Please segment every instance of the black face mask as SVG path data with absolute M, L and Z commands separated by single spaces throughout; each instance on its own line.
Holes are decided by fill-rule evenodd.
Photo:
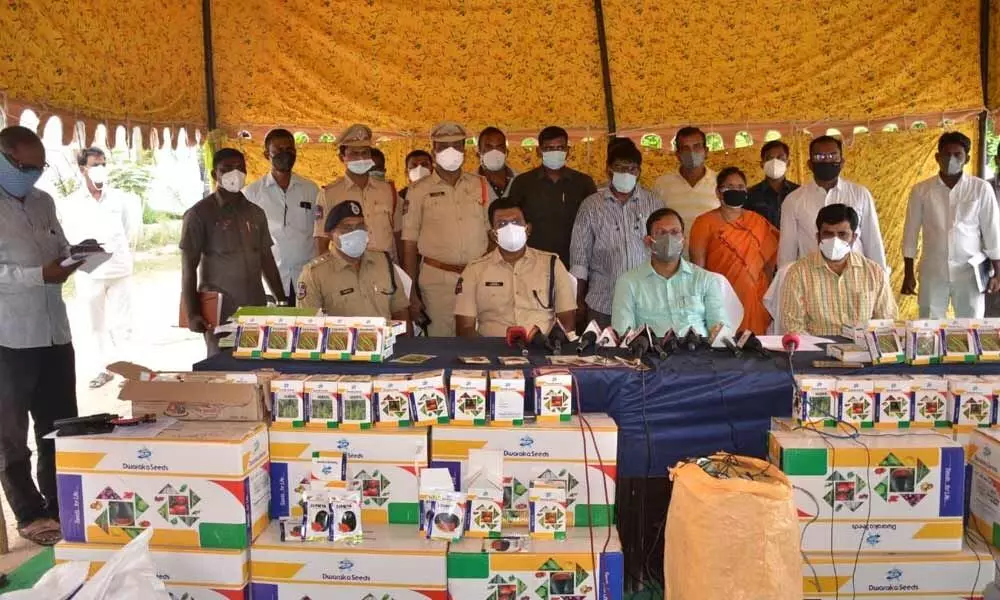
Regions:
M 749 195 L 748 191 L 744 190 L 727 190 L 723 192 L 722 197 L 724 204 L 730 207 L 742 207 L 748 201 Z
M 820 181 L 830 181 L 837 178 L 841 172 L 842 164 L 838 162 L 839 163 L 813 163 L 812 167 L 815 178 Z
M 296 154 L 291 151 L 284 151 L 271 156 L 271 163 L 274 169 L 283 172 L 287 172 L 291 171 L 296 161 Z

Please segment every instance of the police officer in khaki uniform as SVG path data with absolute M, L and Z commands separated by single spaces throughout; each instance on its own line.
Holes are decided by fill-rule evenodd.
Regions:
M 430 336 L 448 337 L 455 335 L 454 307 L 456 285 L 460 275 L 468 263 L 483 256 L 488 247 L 488 230 L 487 207 L 489 203 L 489 186 L 481 176 L 462 172 L 466 132 L 460 124 L 445 121 L 432 128 L 431 135 L 435 157 L 434 173 L 410 185 L 407 208 L 403 217 L 403 242 L 404 268 L 418 284 L 420 298 L 414 300 L 415 308 L 419 308 L 421 301 L 431 322 L 428 328 Z
M 297 293 L 299 307 L 321 310 L 328 316 L 374 316 L 404 320 L 408 318 L 409 300 L 395 272 L 395 267 L 388 253 L 369 249 L 369 235 L 362 206 L 356 201 L 344 201 L 331 209 L 324 222 L 324 230 L 331 243 L 331 251 L 313 260 L 304 267 L 298 283 Z
M 400 231 L 402 223 L 401 214 L 402 209 L 392 185 L 368 175 L 376 164 L 372 158 L 372 130 L 366 126 L 355 123 L 345 130 L 339 138 L 339 155 L 347 170 L 346 175 L 320 190 L 316 201 L 314 231 L 318 256 L 331 250 L 324 227 L 327 214 L 333 207 L 346 200 L 353 200 L 361 205 L 367 218 L 371 241 L 371 249 L 388 253 L 397 261 L 396 234 Z
M 568 272 L 556 254 L 527 247 L 526 243 L 531 227 L 526 221 L 522 210 L 513 200 L 501 198 L 489 206 L 489 217 L 492 228 L 490 235 L 497 244 L 497 248 L 483 257 L 474 260 L 466 267 L 456 285 L 455 324 L 458 335 L 465 337 L 485 336 L 504 337 L 509 326 L 522 326 L 529 330 L 536 325 L 544 334 L 551 330 L 557 318 L 567 331 L 573 331 L 576 306 L 576 295 Z

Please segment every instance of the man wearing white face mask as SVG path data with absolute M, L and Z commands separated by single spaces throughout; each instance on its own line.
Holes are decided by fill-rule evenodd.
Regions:
M 781 287 L 782 323 L 786 333 L 805 333 L 818 336 L 840 335 L 843 325 L 850 325 L 875 319 L 894 319 L 898 313 L 885 268 L 851 248 L 856 240 L 860 218 L 854 208 L 843 204 L 832 204 L 819 209 L 816 221 L 818 250 L 790 265 Z
M 992 261 L 995 275 L 988 280 L 986 292 L 993 294 L 1000 288 L 1000 218 L 995 195 L 988 182 L 980 178 L 963 173 L 971 148 L 971 139 L 959 132 L 947 132 L 939 138 L 936 157 L 939 167 L 939 174 L 914 186 L 909 200 L 903 239 L 905 271 L 902 294 L 913 295 L 918 291 L 914 267 L 919 233 L 924 232 L 920 267 L 919 304 L 920 319 L 944 319 L 950 300 L 957 318 L 983 318 L 985 310 L 985 298 L 977 283 L 976 270 L 968 261 L 974 257 Z
M 201 292 L 222 293 L 221 322 L 225 322 L 240 306 L 265 306 L 266 299 L 262 278 L 266 280 L 273 296 L 281 303 L 287 298 L 271 248 L 273 243 L 264 211 L 247 200 L 242 191 L 246 178 L 246 164 L 244 154 L 232 148 L 224 148 L 214 153 L 212 177 L 217 183 L 217 190 L 197 203 L 184 214 L 180 244 L 182 255 L 182 309 L 186 311 L 189 330 L 204 334 L 209 356 L 219 353 L 218 338 L 203 315 Z
M 782 140 L 773 140 L 767 143 L 760 149 L 761 165 L 765 175 L 765 179 L 749 189 L 749 198 L 745 208 L 755 212 L 767 219 L 776 228 L 780 228 L 781 216 L 781 208 L 785 198 L 792 192 L 799 188 L 799 185 L 787 179 L 786 174 L 789 161 L 789 147 Z
M 322 311 L 329 316 L 373 316 L 404 320 L 408 318 L 409 300 L 395 274 L 395 267 L 388 253 L 368 249 L 369 235 L 361 205 L 353 201 L 345 201 L 332 208 L 325 220 L 324 227 L 330 238 L 333 250 L 313 260 L 304 268 L 297 287 L 298 307 Z
M 85 185 L 58 205 L 60 220 L 69 243 L 78 244 L 89 238 L 97 239 L 112 256 L 108 261 L 90 273 L 80 272 L 77 277 L 77 299 L 86 306 L 87 321 L 95 352 L 89 355 L 88 365 L 95 376 L 88 385 L 93 389 L 101 387 L 113 379 L 113 375 L 103 370 L 106 365 L 125 358 L 132 331 L 131 319 L 133 259 L 132 250 L 141 231 L 141 208 L 139 199 L 107 184 L 108 172 L 105 153 L 100 148 L 93 147 L 82 151 L 78 157 L 78 163 Z
M 412 316 L 424 308 L 430 320 L 428 331 L 430 336 L 450 337 L 455 335 L 454 309 L 456 284 L 466 265 L 486 252 L 488 247 L 488 232 L 487 207 L 489 203 L 489 184 L 479 175 L 462 172 L 466 134 L 462 126 L 453 122 L 442 122 L 432 129 L 431 138 L 435 155 L 435 168 L 432 174 L 416 182 L 410 187 L 402 234 L 404 255 L 404 268 L 417 284 L 418 293 L 413 294 Z
M 569 274 L 556 254 L 533 249 L 526 245 L 531 226 L 526 220 L 522 211 L 511 199 L 500 199 L 489 206 L 491 233 L 498 247 L 483 257 L 473 261 L 466 267 L 456 287 L 455 324 L 458 335 L 464 337 L 503 337 L 510 326 L 522 326 L 530 330 L 534 325 L 547 334 L 557 319 L 568 332 L 574 328 L 576 303 Z
M 316 203 L 314 229 L 314 236 L 318 256 L 330 250 L 330 242 L 324 229 L 326 215 L 332 207 L 346 200 L 358 202 L 364 209 L 370 233 L 372 249 L 390 253 L 394 260 L 398 259 L 395 234 L 401 230 L 402 220 L 402 205 L 397 199 L 393 186 L 389 183 L 369 176 L 376 164 L 372 157 L 373 133 L 366 125 L 354 124 L 347 128 L 338 139 L 340 160 L 344 163 L 347 171 L 344 177 L 339 179 L 320 190 Z
M 506 162 L 508 152 L 506 136 L 500 129 L 491 126 L 486 128 L 478 135 L 478 151 L 481 165 L 478 173 L 486 179 L 490 187 L 490 203 L 500 198 L 508 197 L 513 182 L 517 174 Z

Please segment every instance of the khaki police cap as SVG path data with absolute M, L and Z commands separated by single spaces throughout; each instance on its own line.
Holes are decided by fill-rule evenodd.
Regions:
M 355 147 L 372 147 L 372 130 L 367 126 L 360 124 L 353 124 L 346 129 L 341 135 L 338 144 L 342 146 Z
M 466 130 L 460 124 L 449 121 L 445 121 L 434 126 L 431 131 L 431 140 L 434 142 L 446 142 L 465 141 L 467 138 Z

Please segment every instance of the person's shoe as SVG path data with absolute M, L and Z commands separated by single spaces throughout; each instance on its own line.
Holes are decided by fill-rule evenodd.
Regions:
M 18 532 L 21 537 L 41 546 L 52 546 L 62 540 L 62 536 L 59 523 L 49 518 L 42 518 L 34 521 L 23 527 L 18 528 Z
M 114 376 L 110 373 L 106 372 L 102 372 L 102 373 L 90 381 L 89 385 L 90 389 L 98 389 L 102 387 L 111 381 L 112 381 Z

